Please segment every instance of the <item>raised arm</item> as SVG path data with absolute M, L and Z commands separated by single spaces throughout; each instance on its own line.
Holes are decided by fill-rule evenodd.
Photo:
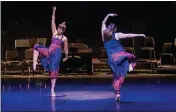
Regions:
M 57 34 L 57 31 L 55 21 L 55 17 L 56 7 L 54 5 L 53 10 L 51 24 L 52 34 L 53 36 Z
M 143 34 L 139 34 L 127 33 L 126 34 L 124 33 L 116 33 L 115 36 L 117 40 L 120 39 L 128 38 L 139 37 L 147 37 Z
M 117 14 L 108 14 L 104 19 L 102 22 L 101 32 L 102 36 L 102 39 L 104 42 L 103 33 L 106 28 L 106 23 L 110 15 L 111 16 L 117 16 Z

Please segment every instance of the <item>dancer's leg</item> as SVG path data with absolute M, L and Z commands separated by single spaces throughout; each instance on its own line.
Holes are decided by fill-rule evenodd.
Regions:
M 56 96 L 55 93 L 55 87 L 57 79 L 58 78 L 55 78 L 51 79 L 51 96 Z
M 118 67 L 118 75 L 119 73 L 118 77 L 119 76 L 115 83 L 114 88 L 116 92 L 116 100 L 120 100 L 120 91 L 121 87 L 124 82 L 124 80 L 127 74 L 127 72 L 129 69 L 129 64 L 128 60 L 124 60 Z
M 37 50 L 33 50 L 33 69 L 35 72 L 36 68 L 37 63 L 38 65 L 37 59 L 38 61 L 39 52 Z
M 116 62 L 111 62 L 113 63 L 109 63 L 109 65 L 113 73 L 113 85 L 115 92 L 116 96 L 115 100 L 119 100 L 120 98 L 120 83 L 119 70 L 118 71 L 119 68 L 117 64 L 114 63 Z
M 55 96 L 55 87 L 58 75 L 59 71 L 59 69 L 58 69 L 60 64 L 61 54 L 61 50 L 60 49 L 56 49 L 56 51 L 50 56 L 49 61 L 50 62 L 49 65 L 49 75 L 51 79 L 51 96 Z
M 114 89 L 117 91 L 115 92 L 119 94 L 121 87 L 124 81 L 125 77 L 121 76 L 118 78 L 118 81 L 117 79 L 114 85 Z
M 119 101 L 120 99 L 120 91 L 121 87 L 124 82 L 125 77 L 121 76 L 120 76 L 115 83 L 114 86 L 116 97 L 115 101 L 116 100 Z

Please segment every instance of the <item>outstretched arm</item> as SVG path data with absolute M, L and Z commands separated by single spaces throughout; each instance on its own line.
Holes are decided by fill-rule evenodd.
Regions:
M 117 38 L 120 39 L 128 38 L 139 37 L 147 37 L 143 34 L 138 34 L 126 33 L 127 34 L 123 33 L 116 33 L 115 36 L 117 40 Z
M 106 23 L 110 15 L 111 16 L 117 16 L 117 14 L 108 14 L 104 19 L 102 22 L 101 32 L 102 36 L 102 40 L 104 40 L 103 37 L 103 32 L 106 28 Z
M 52 34 L 53 36 L 57 34 L 57 31 L 55 21 L 55 17 L 56 7 L 54 5 L 53 10 L 51 24 Z

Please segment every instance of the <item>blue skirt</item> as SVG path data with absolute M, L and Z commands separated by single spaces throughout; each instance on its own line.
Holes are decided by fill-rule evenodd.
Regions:
M 59 46 L 59 48 L 55 48 L 54 50 L 50 50 L 50 49 L 42 45 L 40 45 L 36 44 L 34 47 L 34 49 L 38 51 L 41 58 L 40 59 L 42 65 L 46 71 L 48 71 L 51 78 L 56 78 L 58 76 L 59 68 L 61 60 L 62 54 L 62 50 Z
M 127 74 L 129 69 L 129 64 L 131 64 L 133 68 L 136 66 L 136 57 L 134 55 L 124 51 L 120 51 L 122 52 L 118 52 L 109 56 L 108 57 L 108 62 L 111 69 L 114 75 L 114 79 L 116 80 L 121 76 L 126 77 Z

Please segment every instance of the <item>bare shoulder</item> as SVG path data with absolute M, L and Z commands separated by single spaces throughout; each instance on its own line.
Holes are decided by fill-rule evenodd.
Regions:
M 68 40 L 66 36 L 63 35 L 62 41 L 65 42 L 67 40 Z
M 119 38 L 122 33 L 121 32 L 117 32 L 116 34 L 115 32 L 115 36 L 116 40 L 119 40 Z

